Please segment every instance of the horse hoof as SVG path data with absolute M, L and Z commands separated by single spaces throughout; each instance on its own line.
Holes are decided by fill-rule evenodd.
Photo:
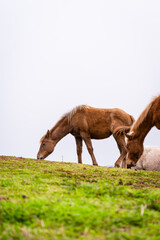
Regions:
M 92 164 L 95 166 L 98 166 L 98 164 L 96 163 Z
M 116 163 L 115 168 L 120 168 L 120 166 L 121 165 L 117 164 Z

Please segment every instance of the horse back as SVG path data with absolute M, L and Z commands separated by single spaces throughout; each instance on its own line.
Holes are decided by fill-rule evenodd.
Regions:
M 72 132 L 76 132 L 77 133 L 81 131 L 89 132 L 87 133 L 93 138 L 97 139 L 101 139 L 109 137 L 117 126 L 130 125 L 132 121 L 130 115 L 126 113 L 126 112 L 122 110 L 117 108 L 111 109 L 104 109 L 96 108 L 88 107 L 90 108 L 85 108 L 80 110 L 75 113 L 71 120 L 72 130 Z

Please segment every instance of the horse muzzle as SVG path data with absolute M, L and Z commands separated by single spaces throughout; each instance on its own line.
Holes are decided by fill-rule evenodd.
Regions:
M 37 155 L 37 159 L 44 159 L 44 157 L 42 155 L 38 154 Z

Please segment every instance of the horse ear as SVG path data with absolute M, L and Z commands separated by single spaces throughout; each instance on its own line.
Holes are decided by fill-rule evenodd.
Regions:
M 46 138 L 49 138 L 50 134 L 50 131 L 48 129 L 46 136 Z

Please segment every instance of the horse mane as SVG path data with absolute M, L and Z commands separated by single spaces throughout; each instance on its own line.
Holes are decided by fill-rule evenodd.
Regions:
M 78 106 L 77 106 L 70 111 L 64 114 L 60 119 L 50 130 L 51 133 L 55 130 L 60 123 L 64 121 L 64 119 L 68 119 L 67 120 L 69 124 L 72 118 L 77 112 L 87 108 L 91 108 L 87 105 L 80 105 Z M 47 133 L 40 139 L 40 142 L 41 144 L 46 137 L 47 135 Z
M 67 117 L 68 121 L 69 122 L 70 122 L 72 118 L 77 112 L 87 108 L 91 108 L 87 105 L 80 105 L 78 106 L 77 106 L 74 108 L 69 112 L 63 115 L 63 117 Z
M 140 115 L 137 120 L 137 121 L 134 122 L 131 128 L 130 132 L 134 131 L 133 132 L 140 127 L 142 123 L 146 120 L 147 121 L 148 114 L 151 109 L 153 106 L 158 97 L 159 97 L 160 97 L 160 96 L 156 97 L 155 97 L 151 100 L 153 101 L 151 101 Z

